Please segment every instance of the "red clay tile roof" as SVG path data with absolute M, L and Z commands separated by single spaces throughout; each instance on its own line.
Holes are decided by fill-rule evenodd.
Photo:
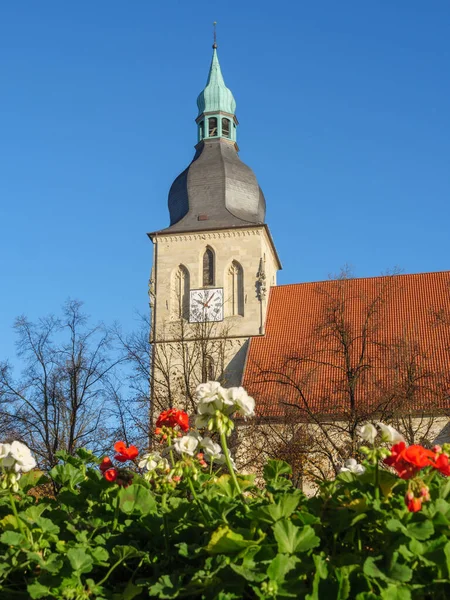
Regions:
M 258 414 L 267 417 L 294 416 L 308 418 L 308 412 L 325 416 L 349 414 L 352 404 L 347 375 L 353 368 L 353 394 L 355 409 L 369 414 L 393 409 L 413 412 L 450 411 L 450 322 L 444 325 L 436 317 L 437 312 L 450 317 L 450 271 L 442 272 L 339 280 L 278 286 L 271 288 L 264 336 L 251 339 L 242 385 L 256 398 Z

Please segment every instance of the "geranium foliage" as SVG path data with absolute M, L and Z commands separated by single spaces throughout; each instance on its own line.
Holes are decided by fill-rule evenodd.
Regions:
M 236 473 L 226 440 L 231 431 L 233 410 L 250 417 L 254 406 L 243 390 L 228 391 L 212 386 L 199 390 L 199 422 L 204 430 L 187 430 L 187 416 L 160 420 L 158 425 L 161 444 L 157 451 L 137 454 L 135 447 L 117 442 L 114 457 L 98 457 L 83 449 L 76 456 L 60 453 L 60 463 L 47 474 L 33 470 L 33 462 L 24 450 L 5 443 L 0 449 L 0 464 L 3 470 L 0 497 L 0 598 L 90 599 L 198 598 L 228 600 L 243 598 L 279 598 L 383 600 L 442 599 L 450 597 L 450 481 L 447 477 L 448 447 L 424 451 L 406 446 L 384 427 L 361 431 L 367 445 L 360 448 L 365 460 L 348 462 L 335 480 L 323 484 L 317 496 L 308 499 L 292 485 L 288 463 L 270 460 L 264 470 L 264 482 L 255 485 L 254 476 Z M 383 447 L 382 438 L 389 443 L 393 450 Z

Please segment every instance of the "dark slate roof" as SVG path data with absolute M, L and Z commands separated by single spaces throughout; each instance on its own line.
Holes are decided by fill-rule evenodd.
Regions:
M 265 215 L 265 199 L 252 170 L 239 159 L 234 143 L 218 138 L 203 141 L 198 146 L 193 161 L 175 180 L 170 189 L 168 202 L 170 215 L 170 226 L 162 231 L 169 232 L 216 229 L 226 227 L 239 227 L 264 223 Z

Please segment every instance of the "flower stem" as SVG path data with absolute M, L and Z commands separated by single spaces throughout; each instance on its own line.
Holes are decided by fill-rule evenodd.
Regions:
M 172 447 L 172 438 L 169 434 L 167 440 L 168 444 L 170 457 L 171 458 L 172 468 L 174 467 L 175 463 Z
M 11 490 L 9 490 L 10 502 L 12 509 L 14 515 L 21 533 L 25 538 L 27 537 L 23 528 L 23 525 L 21 520 L 19 517 L 17 509 L 14 498 L 12 494 Z
M 204 518 L 207 524 L 209 519 L 207 514 L 205 513 L 204 508 L 199 499 L 196 492 L 190 476 L 186 479 L 188 479 L 189 488 L 190 488 L 192 495 L 200 510 Z
M 238 481 L 231 461 L 229 452 L 225 433 L 221 431 L 220 435 L 220 439 L 226 462 L 228 468 L 236 490 L 245 503 L 245 498 L 241 489 L 240 485 Z
M 375 496 L 376 500 L 379 500 L 380 496 L 379 479 L 379 463 L 378 456 L 375 462 Z
M 114 517 L 113 524 L 113 531 L 115 531 L 117 529 L 119 513 L 120 501 L 119 494 L 118 492 L 115 501 Z

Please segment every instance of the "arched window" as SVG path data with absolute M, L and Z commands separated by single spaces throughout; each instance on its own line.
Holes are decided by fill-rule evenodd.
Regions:
M 214 257 L 214 253 L 211 248 L 207 247 L 203 256 L 203 287 L 209 286 L 213 286 L 215 280 Z
M 199 124 L 199 141 L 203 140 L 204 136 L 204 121 L 201 121 Z
M 187 269 L 184 265 L 179 265 L 178 269 L 175 272 L 173 280 L 172 293 L 172 313 L 175 318 L 180 319 L 189 319 L 189 290 L 190 288 L 189 273 Z
M 208 381 L 215 381 L 215 367 L 213 358 L 210 356 L 205 356 L 202 363 L 202 382 L 205 383 Z
M 229 306 L 230 315 L 235 316 L 239 315 L 244 317 L 244 291 L 243 270 L 241 265 L 237 261 L 233 261 L 228 272 L 228 284 Z
M 216 117 L 212 117 L 208 119 L 208 135 L 209 137 L 213 137 L 217 136 L 217 119 Z
M 222 136 L 228 138 L 230 138 L 230 120 L 226 118 L 222 118 Z

